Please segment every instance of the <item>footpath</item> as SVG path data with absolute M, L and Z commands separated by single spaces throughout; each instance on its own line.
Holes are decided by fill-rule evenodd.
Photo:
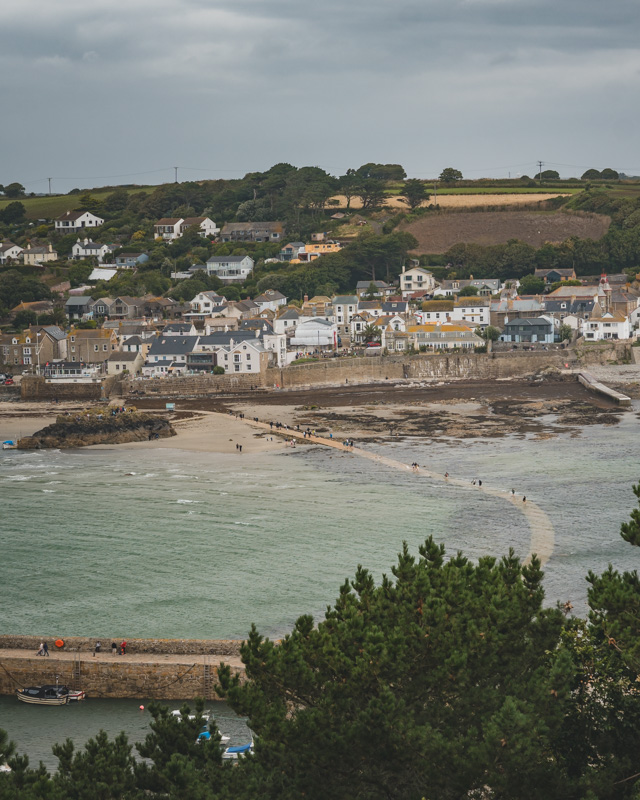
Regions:
M 519 493 L 512 494 L 511 492 L 489 486 L 483 481 L 481 485 L 471 483 L 469 479 L 464 479 L 435 472 L 421 465 L 415 470 L 412 465 L 353 446 L 349 446 L 339 440 L 306 433 L 291 427 L 278 427 L 277 423 L 265 422 L 253 419 L 241 418 L 244 422 L 253 427 L 269 431 L 270 434 L 320 445 L 383 464 L 391 468 L 409 472 L 414 476 L 443 482 L 466 491 L 481 492 L 511 503 L 526 517 L 530 530 L 530 540 L 529 551 L 524 563 L 529 563 L 534 553 L 540 560 L 543 567 L 553 553 L 555 537 L 553 526 L 548 516 L 535 502 Z

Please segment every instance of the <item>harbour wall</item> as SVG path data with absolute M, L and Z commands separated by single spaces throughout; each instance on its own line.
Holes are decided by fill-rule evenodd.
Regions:
M 107 378 L 101 383 L 48 383 L 41 377 L 24 376 L 21 386 L 22 400 L 68 399 L 73 400 L 98 400 L 102 397 L 117 396 L 133 399 L 137 396 L 154 396 L 172 398 L 225 395 L 239 392 L 335 385 L 379 383 L 388 380 L 456 380 L 491 379 L 518 377 L 537 372 L 548 367 L 575 369 L 593 364 L 630 363 L 631 347 L 622 341 L 583 345 L 565 350 L 504 351 L 489 353 L 422 353 L 411 356 L 403 355 L 330 358 L 284 368 L 270 368 L 260 373 L 236 375 L 210 375 L 174 376 L 158 379 L 143 380 Z
M 26 686 L 59 683 L 83 689 L 89 697 L 112 698 L 141 698 L 167 700 L 193 699 L 200 696 L 210 700 L 216 700 L 217 666 L 224 661 L 229 662 L 232 672 L 242 674 L 244 669 L 239 660 L 241 641 L 232 640 L 127 639 L 127 655 L 112 655 L 110 647 L 112 640 L 119 644 L 121 639 L 76 637 L 64 638 L 64 648 L 57 649 L 50 638 L 45 637 L 50 649 L 50 657 L 37 657 L 36 653 L 43 637 L 3 635 L 0 639 L 0 695 L 11 695 L 19 688 Z M 101 641 L 102 647 L 100 654 L 94 654 L 96 641 Z
M 203 656 L 194 656 L 191 663 L 181 662 L 127 661 L 127 656 L 121 657 L 103 653 L 99 656 L 91 659 L 61 661 L 57 659 L 32 656 L 28 658 L 5 656 L 0 651 L 0 695 L 13 695 L 16 690 L 24 687 L 58 683 L 86 691 L 88 697 L 112 699 L 132 698 L 166 700 L 194 699 L 200 697 L 210 700 L 220 699 L 214 691 L 217 680 L 217 665 L 224 660 L 221 656 L 215 661 Z M 232 673 L 242 672 L 241 668 L 231 666 Z

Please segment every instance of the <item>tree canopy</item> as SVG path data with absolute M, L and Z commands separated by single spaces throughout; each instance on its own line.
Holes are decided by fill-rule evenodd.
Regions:
M 462 179 L 463 176 L 461 171 L 451 167 L 446 167 L 441 173 L 439 177 L 440 181 L 447 183 L 455 182 Z

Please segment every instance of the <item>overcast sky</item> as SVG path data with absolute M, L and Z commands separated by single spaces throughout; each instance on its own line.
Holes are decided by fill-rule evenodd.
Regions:
M 116 183 L 156 183 L 172 180 L 177 165 L 179 180 L 240 176 L 284 160 L 298 166 L 317 165 L 336 175 L 369 161 L 401 163 L 412 177 L 432 177 L 449 165 L 471 178 L 535 173 L 538 158 L 565 176 L 579 175 L 588 167 L 610 167 L 640 175 L 639 131 L 640 49 L 640 3 L 636 0 L 214 0 L 1 0 L 0 5 L 0 89 L 2 116 L 0 127 L 0 183 L 21 182 L 31 191 L 45 191 L 51 175 L 54 191 Z

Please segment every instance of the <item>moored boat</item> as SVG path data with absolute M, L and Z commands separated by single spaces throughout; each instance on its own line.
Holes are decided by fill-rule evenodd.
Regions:
M 222 758 L 225 760 L 237 760 L 241 756 L 246 756 L 253 751 L 253 739 L 250 743 L 237 746 L 230 746 L 223 750 Z
M 71 701 L 77 701 L 86 698 L 86 693 L 81 690 L 71 690 L 67 686 L 53 685 L 42 685 L 44 686 L 26 687 L 15 692 L 20 701 L 31 704 L 50 705 L 64 705 Z
M 13 449 L 17 449 L 17 442 L 13 440 L 7 440 L 2 443 L 2 449 L 4 450 Z

